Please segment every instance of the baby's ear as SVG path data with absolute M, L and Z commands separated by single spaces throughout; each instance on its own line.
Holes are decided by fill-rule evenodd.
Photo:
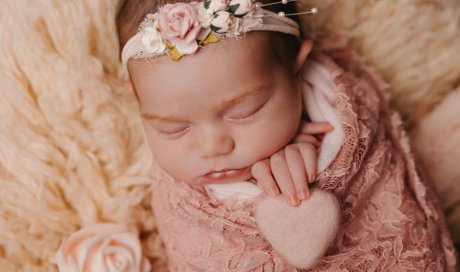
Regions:
M 313 46 L 313 42 L 310 40 L 305 40 L 301 42 L 299 50 L 296 56 L 295 72 L 297 73 L 300 70 L 308 56 Z
M 128 80 L 124 82 L 124 86 L 127 91 L 132 94 L 135 95 L 134 88 L 133 84 L 132 84 L 131 80 Z

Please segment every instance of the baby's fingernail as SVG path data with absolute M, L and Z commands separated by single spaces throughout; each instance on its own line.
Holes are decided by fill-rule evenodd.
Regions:
M 302 201 L 303 200 L 307 199 L 309 196 L 309 191 L 306 189 L 304 189 L 300 192 L 299 197 Z
M 276 197 L 279 193 L 278 189 L 274 187 L 270 187 L 269 192 L 271 196 Z
M 294 206 L 297 206 L 299 202 L 298 198 L 294 195 L 291 195 L 289 198 L 289 203 Z
M 309 174 L 309 183 L 311 183 L 315 180 L 316 176 L 315 174 L 311 174 L 310 176 Z

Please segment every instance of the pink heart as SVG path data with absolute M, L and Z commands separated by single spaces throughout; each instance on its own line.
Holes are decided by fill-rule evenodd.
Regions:
M 322 190 L 312 188 L 310 197 L 302 202 L 299 206 L 295 207 L 288 205 L 282 197 L 277 198 L 267 197 L 261 200 L 258 204 L 255 217 L 258 225 L 262 233 L 276 252 L 294 266 L 298 268 L 306 269 L 310 268 L 323 256 L 330 244 L 334 240 L 339 224 L 340 214 L 338 200 L 332 193 Z

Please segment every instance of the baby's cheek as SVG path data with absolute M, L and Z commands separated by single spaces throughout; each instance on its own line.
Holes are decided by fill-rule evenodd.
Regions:
M 291 103 L 291 106 L 289 108 L 281 109 L 277 115 L 273 116 L 272 120 L 275 124 L 273 128 L 273 137 L 277 137 L 278 141 L 282 142 L 284 146 L 288 144 L 295 136 L 298 130 L 300 124 L 301 116 L 301 105 L 296 103 Z
M 261 126 L 253 131 L 249 132 L 246 136 L 246 146 L 245 151 L 249 153 L 247 157 L 251 157 L 252 163 L 254 163 L 263 159 L 267 158 L 287 145 L 294 136 L 296 132 L 296 126 L 289 124 L 279 122 L 275 120 L 271 120 L 266 124 Z
M 183 175 L 181 172 L 182 167 L 178 167 L 181 163 L 183 156 L 179 153 L 180 149 L 176 150 L 175 146 L 167 143 L 163 141 L 157 139 L 151 138 L 149 141 L 150 149 L 153 155 L 155 163 L 161 167 L 165 171 L 174 178 L 182 177 Z

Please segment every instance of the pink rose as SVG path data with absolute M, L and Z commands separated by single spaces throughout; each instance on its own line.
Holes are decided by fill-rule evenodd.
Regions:
M 73 234 L 63 241 L 56 255 L 56 261 L 60 272 L 80 272 L 87 271 L 110 272 L 108 271 L 145 272 L 150 271 L 151 267 L 149 261 L 143 257 L 140 243 L 137 232 L 125 226 L 121 225 L 106 223 L 100 223 L 86 226 Z
M 215 14 L 214 18 L 211 23 L 213 27 L 215 32 L 220 33 L 231 33 L 238 34 L 240 30 L 241 23 L 241 19 L 236 17 L 232 14 L 226 11 L 220 11 Z
M 197 9 L 200 8 L 200 3 L 194 2 L 189 3 L 183 3 L 167 4 L 160 10 L 158 20 L 162 37 L 166 39 L 171 44 L 176 46 L 177 51 L 182 54 L 192 54 L 198 50 L 198 44 L 196 40 L 202 38 L 204 29 L 202 27 L 198 15 Z

